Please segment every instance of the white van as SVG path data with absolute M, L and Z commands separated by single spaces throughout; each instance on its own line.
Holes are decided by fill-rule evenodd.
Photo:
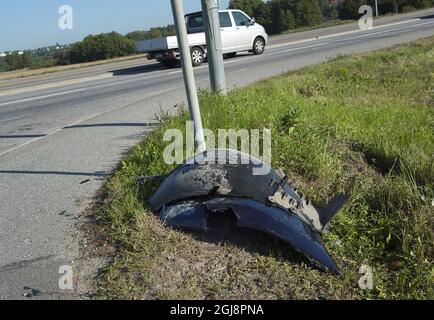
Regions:
M 239 52 L 247 51 L 252 52 L 257 55 L 264 53 L 268 40 L 268 36 L 264 28 L 242 11 L 238 10 L 220 10 L 219 12 L 223 53 L 228 56 L 234 56 Z M 172 67 L 176 66 L 179 60 L 179 56 L 178 45 L 176 36 L 162 38 L 138 41 L 136 45 L 139 52 L 144 52 L 148 53 L 148 59 L 156 59 L 167 67 Z M 195 12 L 185 16 L 189 44 L 191 49 L 191 53 L 193 66 L 198 66 L 202 64 L 206 57 L 206 39 L 204 31 L 202 12 Z

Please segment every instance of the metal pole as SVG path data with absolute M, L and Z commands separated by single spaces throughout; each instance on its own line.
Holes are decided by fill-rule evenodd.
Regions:
M 194 123 L 195 141 L 198 154 L 206 151 L 206 147 L 200 111 L 199 103 L 193 69 L 186 27 L 182 0 L 171 0 L 171 2 L 174 20 L 177 32 L 177 37 L 182 67 L 185 86 L 189 108 L 190 115 Z
M 207 49 L 207 53 L 211 83 L 212 90 L 226 96 L 227 91 L 223 58 L 223 52 L 220 27 L 219 6 L 217 0 L 201 0 L 202 4 L 202 11 L 206 37 Z
M 379 14 L 378 9 L 378 0 L 375 0 L 376 12 L 376 16 L 378 19 Z

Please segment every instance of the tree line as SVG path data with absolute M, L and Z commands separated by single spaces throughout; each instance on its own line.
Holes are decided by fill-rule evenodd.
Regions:
M 163 37 L 177 34 L 176 33 L 175 25 L 169 25 L 165 27 L 154 27 L 146 31 L 140 30 L 128 33 L 126 36 L 120 34 L 116 32 L 104 33 L 97 35 L 90 35 L 83 39 L 83 41 L 75 43 L 67 48 L 61 50 L 56 54 L 55 58 L 58 64 L 62 65 L 95 61 L 109 59 L 131 55 L 137 53 L 135 42 L 137 41 Z
M 375 7 L 375 0 L 352 0 L 336 1 L 332 2 L 328 0 L 270 0 L 266 1 L 260 0 L 231 0 L 229 4 L 229 8 L 234 9 L 239 9 L 245 12 L 250 16 L 255 18 L 257 22 L 264 26 L 269 34 L 278 34 L 296 28 L 317 26 L 327 21 L 339 19 L 356 19 L 360 17 L 358 11 L 361 6 L 367 4 Z M 422 9 L 434 6 L 434 0 L 378 0 L 379 10 L 380 14 L 407 12 L 417 9 Z
M 0 60 L 0 71 L 9 71 L 26 68 L 31 66 L 32 62 L 32 56 L 30 52 L 27 51 L 22 53 L 14 52 L 9 54 L 1 59 Z
M 410 12 L 418 9 L 422 9 L 432 7 L 434 4 L 434 0 L 377 0 L 378 4 L 379 12 L 382 15 L 390 13 L 401 13 Z M 375 0 L 346 0 L 341 7 L 339 14 L 339 18 L 344 19 L 356 19 L 359 17 L 358 10 L 361 5 L 367 4 L 374 8 L 375 8 Z
M 134 31 L 127 34 L 126 37 L 132 40 L 137 41 L 146 40 L 164 37 L 176 35 L 176 30 L 175 25 L 171 24 L 173 25 L 168 25 L 164 27 L 154 27 L 146 31 L 142 30 Z
M 126 56 L 136 53 L 136 49 L 134 41 L 116 32 L 109 33 L 104 33 L 96 35 L 90 35 L 84 38 L 83 41 L 73 44 L 68 47 L 58 51 L 55 56 L 55 58 L 60 65 L 90 62 Z
M 82 41 L 60 48 L 60 45 L 49 48 L 43 48 L 21 52 L 10 52 L 4 57 L 0 57 L 0 72 L 6 71 L 10 71 L 27 68 L 35 69 L 37 68 L 80 63 L 109 59 L 131 55 L 137 53 L 135 43 L 135 41 L 162 37 L 176 34 L 175 25 L 169 25 L 165 27 L 156 27 L 152 28 L 147 31 L 135 31 L 130 33 L 125 36 L 115 32 L 87 36 Z

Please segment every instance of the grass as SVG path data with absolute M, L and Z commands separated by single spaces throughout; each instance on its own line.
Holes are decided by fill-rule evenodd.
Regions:
M 149 210 L 146 199 L 159 187 L 153 184 L 140 187 L 132 180 L 134 176 L 159 174 L 168 172 L 175 167 L 165 165 L 162 158 L 164 129 L 173 128 L 183 129 L 188 116 L 184 113 L 174 118 L 166 118 L 161 127 L 132 149 L 102 191 L 101 200 L 93 207 L 98 222 L 97 237 L 109 237 L 115 251 L 114 260 L 104 271 L 99 280 L 98 297 L 104 299 L 433 299 L 433 212 L 434 88 L 434 36 L 414 43 L 372 53 L 340 57 L 328 62 L 279 76 L 232 92 L 226 98 L 204 93 L 200 96 L 204 126 L 214 130 L 221 128 L 271 128 L 273 137 L 273 168 L 283 168 L 316 205 L 322 205 L 338 192 L 350 189 L 351 195 L 347 204 L 334 220 L 331 233 L 322 238 L 344 273 L 343 277 L 335 277 L 316 269 L 288 246 L 263 234 L 242 230 L 231 239 L 210 239 L 200 235 L 166 228 Z M 374 290 L 359 289 L 359 270 L 364 263 L 374 269 Z

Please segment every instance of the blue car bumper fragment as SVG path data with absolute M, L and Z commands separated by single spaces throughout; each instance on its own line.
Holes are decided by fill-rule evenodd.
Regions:
M 160 217 L 164 224 L 171 227 L 192 230 L 201 230 L 205 231 L 209 230 L 207 223 L 207 216 L 211 215 L 216 212 L 220 212 L 231 210 L 237 218 L 237 226 L 239 227 L 257 230 L 279 238 L 290 245 L 299 252 L 303 254 L 323 270 L 329 271 L 335 274 L 339 274 L 340 270 L 332 259 L 324 246 L 318 233 L 307 225 L 295 215 L 290 215 L 281 209 L 274 207 L 269 207 L 259 202 L 250 199 L 234 198 L 215 198 L 211 200 L 203 202 L 186 201 L 177 203 L 164 207 L 160 214 Z

